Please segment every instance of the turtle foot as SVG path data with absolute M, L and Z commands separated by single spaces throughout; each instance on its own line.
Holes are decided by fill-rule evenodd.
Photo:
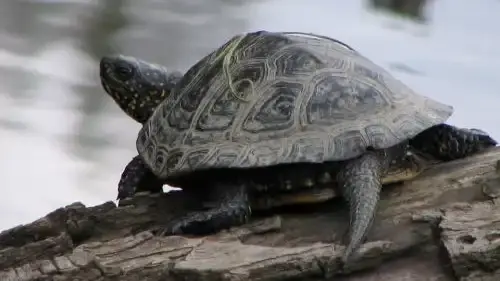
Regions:
M 421 151 L 429 154 L 434 157 L 441 160 L 448 161 L 467 157 L 485 150 L 490 147 L 496 146 L 497 142 L 490 135 L 483 131 L 478 129 L 466 129 L 460 128 L 446 124 L 441 124 L 432 127 L 424 131 L 415 137 L 410 141 L 410 145 Z
M 242 225 L 248 222 L 251 213 L 249 206 L 222 206 L 219 208 L 202 212 L 194 212 L 186 215 L 180 218 L 178 218 L 167 224 L 165 227 L 154 230 L 153 233 L 160 236 L 169 235 L 180 235 L 184 234 L 195 235 L 203 235 L 215 233 L 221 230 L 236 226 Z
M 198 235 L 204 235 L 218 232 L 218 231 L 247 223 L 251 215 L 251 210 L 247 192 L 244 185 L 225 185 L 219 184 L 212 189 L 210 194 L 213 198 L 213 208 L 203 211 L 192 212 L 179 218 L 174 219 L 164 227 L 153 232 L 158 235 L 179 235 L 183 234 Z
M 157 193 L 163 191 L 163 182 L 154 175 L 147 167 L 143 161 L 140 156 L 136 156 L 128 163 L 123 172 L 120 179 L 118 186 L 118 194 L 117 199 L 120 200 L 124 199 L 128 197 L 132 197 L 135 193 L 144 191 L 148 191 L 152 193 Z

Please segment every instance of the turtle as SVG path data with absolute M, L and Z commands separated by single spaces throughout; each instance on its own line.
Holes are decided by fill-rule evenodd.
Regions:
M 144 124 L 156 108 L 169 94 L 183 75 L 180 71 L 170 69 L 166 66 L 146 61 L 135 57 L 118 54 L 109 56 L 103 56 L 100 61 L 100 75 L 101 83 L 105 91 L 125 113 L 138 123 Z M 281 206 L 324 202 L 337 196 L 331 186 L 333 181 L 329 173 L 326 172 L 315 179 L 304 177 L 302 186 L 311 188 L 277 192 L 271 195 L 265 190 L 254 190 L 251 205 L 252 209 L 264 210 Z M 128 165 L 122 174 L 118 185 L 119 189 L 117 199 L 121 200 L 133 196 L 136 192 L 146 191 L 154 193 L 162 192 L 165 181 L 156 177 L 148 168 L 136 169 L 143 166 L 140 157 L 136 157 L 139 165 Z M 407 154 L 393 161 L 382 180 L 383 184 L 397 183 L 420 174 L 430 163 L 436 163 L 435 159 L 429 159 L 408 150 Z M 136 179 L 129 179 L 130 175 Z
M 154 177 L 157 184 L 166 183 L 199 193 L 211 200 L 212 206 L 209 210 L 194 211 L 172 221 L 162 228 L 161 234 L 175 235 L 188 234 L 204 234 L 246 223 L 251 215 L 250 199 L 253 191 L 272 193 L 305 188 L 306 180 L 315 179 L 319 182 L 327 174 L 349 206 L 350 221 L 345 250 L 341 258 L 345 265 L 362 243 L 372 225 L 383 180 L 393 163 L 406 156 L 409 150 L 419 152 L 443 162 L 466 157 L 497 145 L 496 141 L 484 131 L 476 129 L 465 129 L 444 123 L 453 114 L 453 107 L 416 93 L 383 69 L 343 42 L 325 36 L 295 32 L 256 31 L 235 36 L 197 62 L 177 81 L 168 95 L 154 109 L 139 131 L 136 143 L 138 153 L 125 168 L 127 181 L 121 182 L 121 190 L 133 190 L 144 181 L 144 177 Z M 405 179 L 413 178 L 415 174 L 409 173 Z

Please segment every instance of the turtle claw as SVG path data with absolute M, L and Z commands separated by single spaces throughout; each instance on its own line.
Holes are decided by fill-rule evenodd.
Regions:
M 186 215 L 180 218 L 175 219 L 160 229 L 158 229 L 153 233 L 159 236 L 188 234 L 189 235 L 204 235 L 216 233 L 221 230 L 247 223 L 250 217 L 251 212 L 250 208 L 246 203 L 238 206 L 224 205 L 207 211 L 193 212 Z
M 198 232 L 194 228 L 195 223 L 196 224 L 194 220 L 191 220 L 187 218 L 183 218 L 185 219 L 177 219 L 173 221 L 162 227 L 159 227 L 153 230 L 152 233 L 157 236 L 162 236 L 181 235 L 187 233 L 192 233 L 194 234 Z
M 158 236 L 162 236 L 181 235 L 182 233 L 178 225 L 170 225 L 170 224 L 164 227 L 160 227 L 154 228 L 150 230 L 153 235 Z
M 206 228 L 202 226 L 203 222 L 199 219 L 198 213 L 193 213 L 181 218 L 175 219 L 164 226 L 153 229 L 152 233 L 157 236 L 168 236 L 172 235 L 193 234 L 204 234 L 210 232 Z

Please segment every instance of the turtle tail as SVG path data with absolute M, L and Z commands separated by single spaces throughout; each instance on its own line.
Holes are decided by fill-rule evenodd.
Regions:
M 346 239 L 347 245 L 341 261 L 346 264 L 364 241 L 372 225 L 375 215 L 381 187 L 381 178 L 383 171 L 383 158 L 378 155 L 374 152 L 368 152 L 362 156 L 347 163 L 345 167 L 339 172 L 338 176 L 339 186 L 343 196 L 349 205 L 350 219 L 349 228 Z

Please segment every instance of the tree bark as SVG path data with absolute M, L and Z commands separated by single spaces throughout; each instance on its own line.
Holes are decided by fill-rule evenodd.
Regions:
M 385 281 L 399 280 L 412 281 L 437 280 L 500 280 L 500 196 L 500 174 L 498 166 L 500 148 L 494 148 L 488 152 L 464 159 L 434 166 L 413 180 L 402 184 L 384 187 L 375 223 L 367 243 L 363 245 L 351 268 L 340 270 L 339 259 L 344 248 L 340 242 L 348 224 L 347 207 L 339 197 L 326 202 L 299 208 L 278 208 L 271 211 L 256 213 L 249 224 L 205 237 L 155 236 L 148 231 L 200 204 L 196 199 L 189 198 L 180 192 L 172 192 L 165 194 L 140 194 L 133 198 L 122 201 L 118 207 L 111 201 L 91 208 L 78 202 L 56 210 L 32 223 L 0 232 L 0 280 L 225 280 L 229 281 L 258 280 L 328 280 Z

